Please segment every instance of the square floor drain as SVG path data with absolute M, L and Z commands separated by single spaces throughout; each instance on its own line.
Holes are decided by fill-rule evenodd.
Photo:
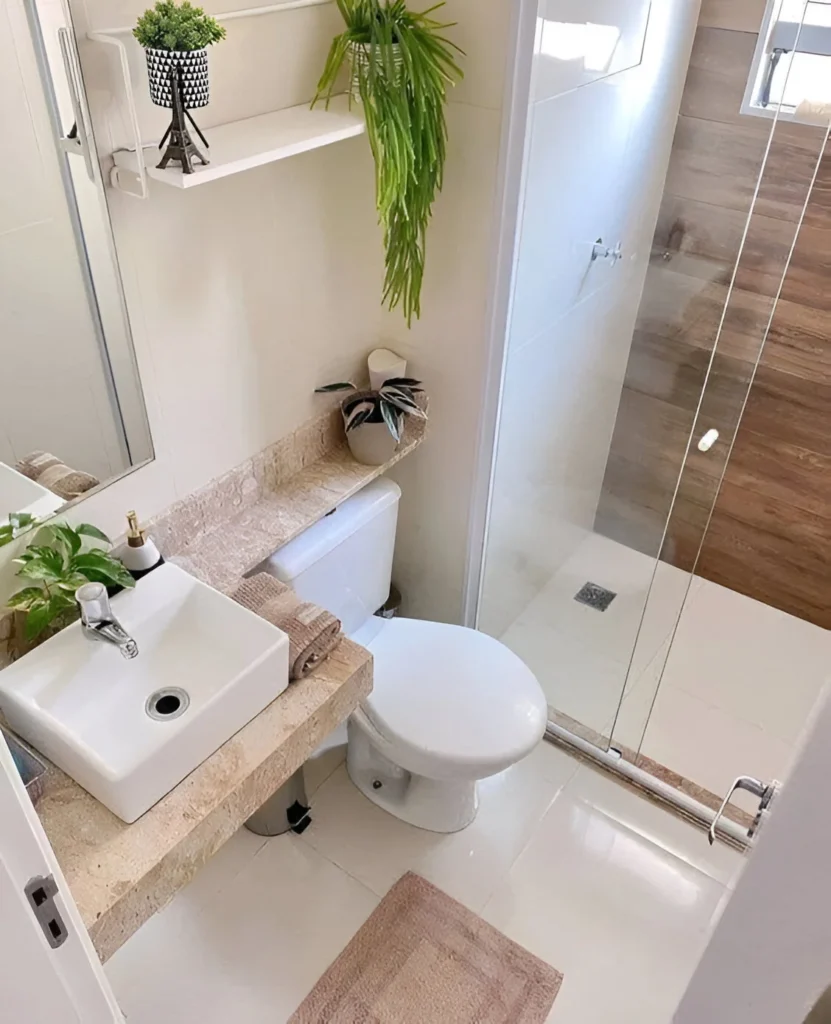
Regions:
M 575 596 L 575 600 L 580 603 L 599 611 L 605 612 L 609 607 L 617 595 L 613 592 L 594 583 L 587 582 Z

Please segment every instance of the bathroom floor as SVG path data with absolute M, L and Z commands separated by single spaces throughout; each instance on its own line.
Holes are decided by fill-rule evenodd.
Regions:
M 457 835 L 441 836 L 413 829 L 376 808 L 351 784 L 341 764 L 312 797 L 314 823 L 304 835 L 264 840 L 241 830 L 170 905 L 147 924 L 107 964 L 108 975 L 131 1024 L 225 1024 L 230 1020 L 254 1024 L 283 1024 L 393 884 L 407 870 L 417 871 L 566 974 L 550 1020 L 558 1024 L 668 1024 L 741 868 L 742 857 L 726 847 L 709 848 L 704 834 L 550 745 L 542 744 L 526 761 L 482 785 L 482 808 L 472 827 Z
M 693 578 L 685 605 L 689 575 L 661 562 L 630 670 L 629 663 L 655 560 L 599 535 L 591 535 L 501 637 L 538 675 L 552 707 L 621 745 L 637 750 L 709 791 L 721 795 L 739 774 L 752 774 L 766 780 L 785 777 L 802 731 L 831 672 L 831 633 L 704 579 Z M 605 613 L 575 602 L 574 595 L 589 580 L 618 594 Z M 616 722 L 625 680 L 625 696 Z

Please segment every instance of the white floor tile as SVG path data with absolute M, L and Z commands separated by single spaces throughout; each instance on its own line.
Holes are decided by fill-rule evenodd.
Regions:
M 641 749 L 644 754 L 715 794 L 724 794 L 738 775 L 752 775 L 766 782 L 787 777 L 795 749 L 757 726 L 705 702 L 683 690 L 662 685 L 659 690 Z M 736 802 L 747 810 L 756 810 L 759 801 L 738 795 Z
M 246 868 L 219 892 L 193 903 L 183 891 L 170 906 L 147 923 L 106 965 L 106 972 L 130 1024 L 223 1024 L 233 1021 L 243 1024 L 278 1024 L 286 1020 L 374 909 L 378 901 L 374 894 L 295 837 L 285 836 L 266 842 Z
M 685 608 L 673 645 L 662 686 L 682 689 L 731 715 L 759 727 L 785 743 L 796 743 L 825 684 L 831 677 L 831 633 L 813 625 L 705 580 Z
M 530 667 L 539 681 L 550 707 L 601 733 L 605 731 L 614 718 L 621 700 L 627 676 L 627 664 L 606 656 L 601 649 L 586 647 L 576 638 L 551 626 L 543 628 L 531 622 L 517 620 L 500 639 Z
M 598 534 L 587 537 L 540 593 L 502 635 L 501 640 L 527 662 L 538 677 L 552 707 L 600 733 L 607 733 L 619 707 L 624 688 L 641 676 L 674 629 L 690 585 L 690 575 L 663 563 L 656 565 L 655 560 Z M 575 602 L 575 595 L 586 582 L 599 584 L 617 595 L 605 613 Z
M 647 821 L 638 797 L 584 768 L 553 804 L 537 832 L 485 908 L 483 917 L 564 973 L 565 980 L 549 1020 L 557 1024 L 668 1024 L 727 896 L 726 886 L 695 866 L 695 850 L 706 841 L 701 833 L 676 821 L 665 831 L 669 817 Z
M 555 796 L 578 768 L 576 761 L 549 745 L 504 773 L 480 784 L 481 806 L 474 824 L 458 834 L 440 835 L 411 827 L 374 805 L 359 792 L 342 767 L 322 786 L 313 803 L 313 825 L 304 833 L 302 839 L 381 897 L 407 870 L 414 870 L 475 911 L 480 910 L 522 849 Z
M 663 672 L 669 652 L 670 640 L 667 639 L 646 668 L 634 682 L 625 696 L 612 730 L 612 744 L 617 747 L 626 747 L 635 752 L 640 750 L 661 682 Z

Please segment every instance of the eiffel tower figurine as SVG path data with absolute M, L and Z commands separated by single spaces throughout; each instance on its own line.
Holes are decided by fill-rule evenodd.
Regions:
M 165 169 L 171 160 L 179 161 L 183 173 L 190 174 L 194 172 L 192 161 L 195 157 L 204 166 L 210 162 L 195 145 L 188 130 L 187 121 L 190 122 L 204 146 L 209 149 L 208 142 L 184 104 L 183 70 L 179 64 L 174 64 L 170 71 L 172 102 L 172 120 L 159 144 L 160 150 L 170 141 L 157 168 Z

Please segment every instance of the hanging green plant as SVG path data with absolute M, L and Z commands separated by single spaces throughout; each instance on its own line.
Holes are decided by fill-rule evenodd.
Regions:
M 409 325 L 420 316 L 427 230 L 435 197 L 442 187 L 448 134 L 445 113 L 448 87 L 464 77 L 455 56 L 464 52 L 441 33 L 453 23 L 441 23 L 431 16 L 444 2 L 418 13 L 408 10 L 404 0 L 336 0 L 347 28 L 332 43 L 314 103 L 323 98 L 329 103 L 345 64 L 350 68 L 350 96 L 363 104 L 368 137 L 376 166 L 376 202 L 384 235 L 386 266 L 383 300 L 392 310 L 400 304 Z

